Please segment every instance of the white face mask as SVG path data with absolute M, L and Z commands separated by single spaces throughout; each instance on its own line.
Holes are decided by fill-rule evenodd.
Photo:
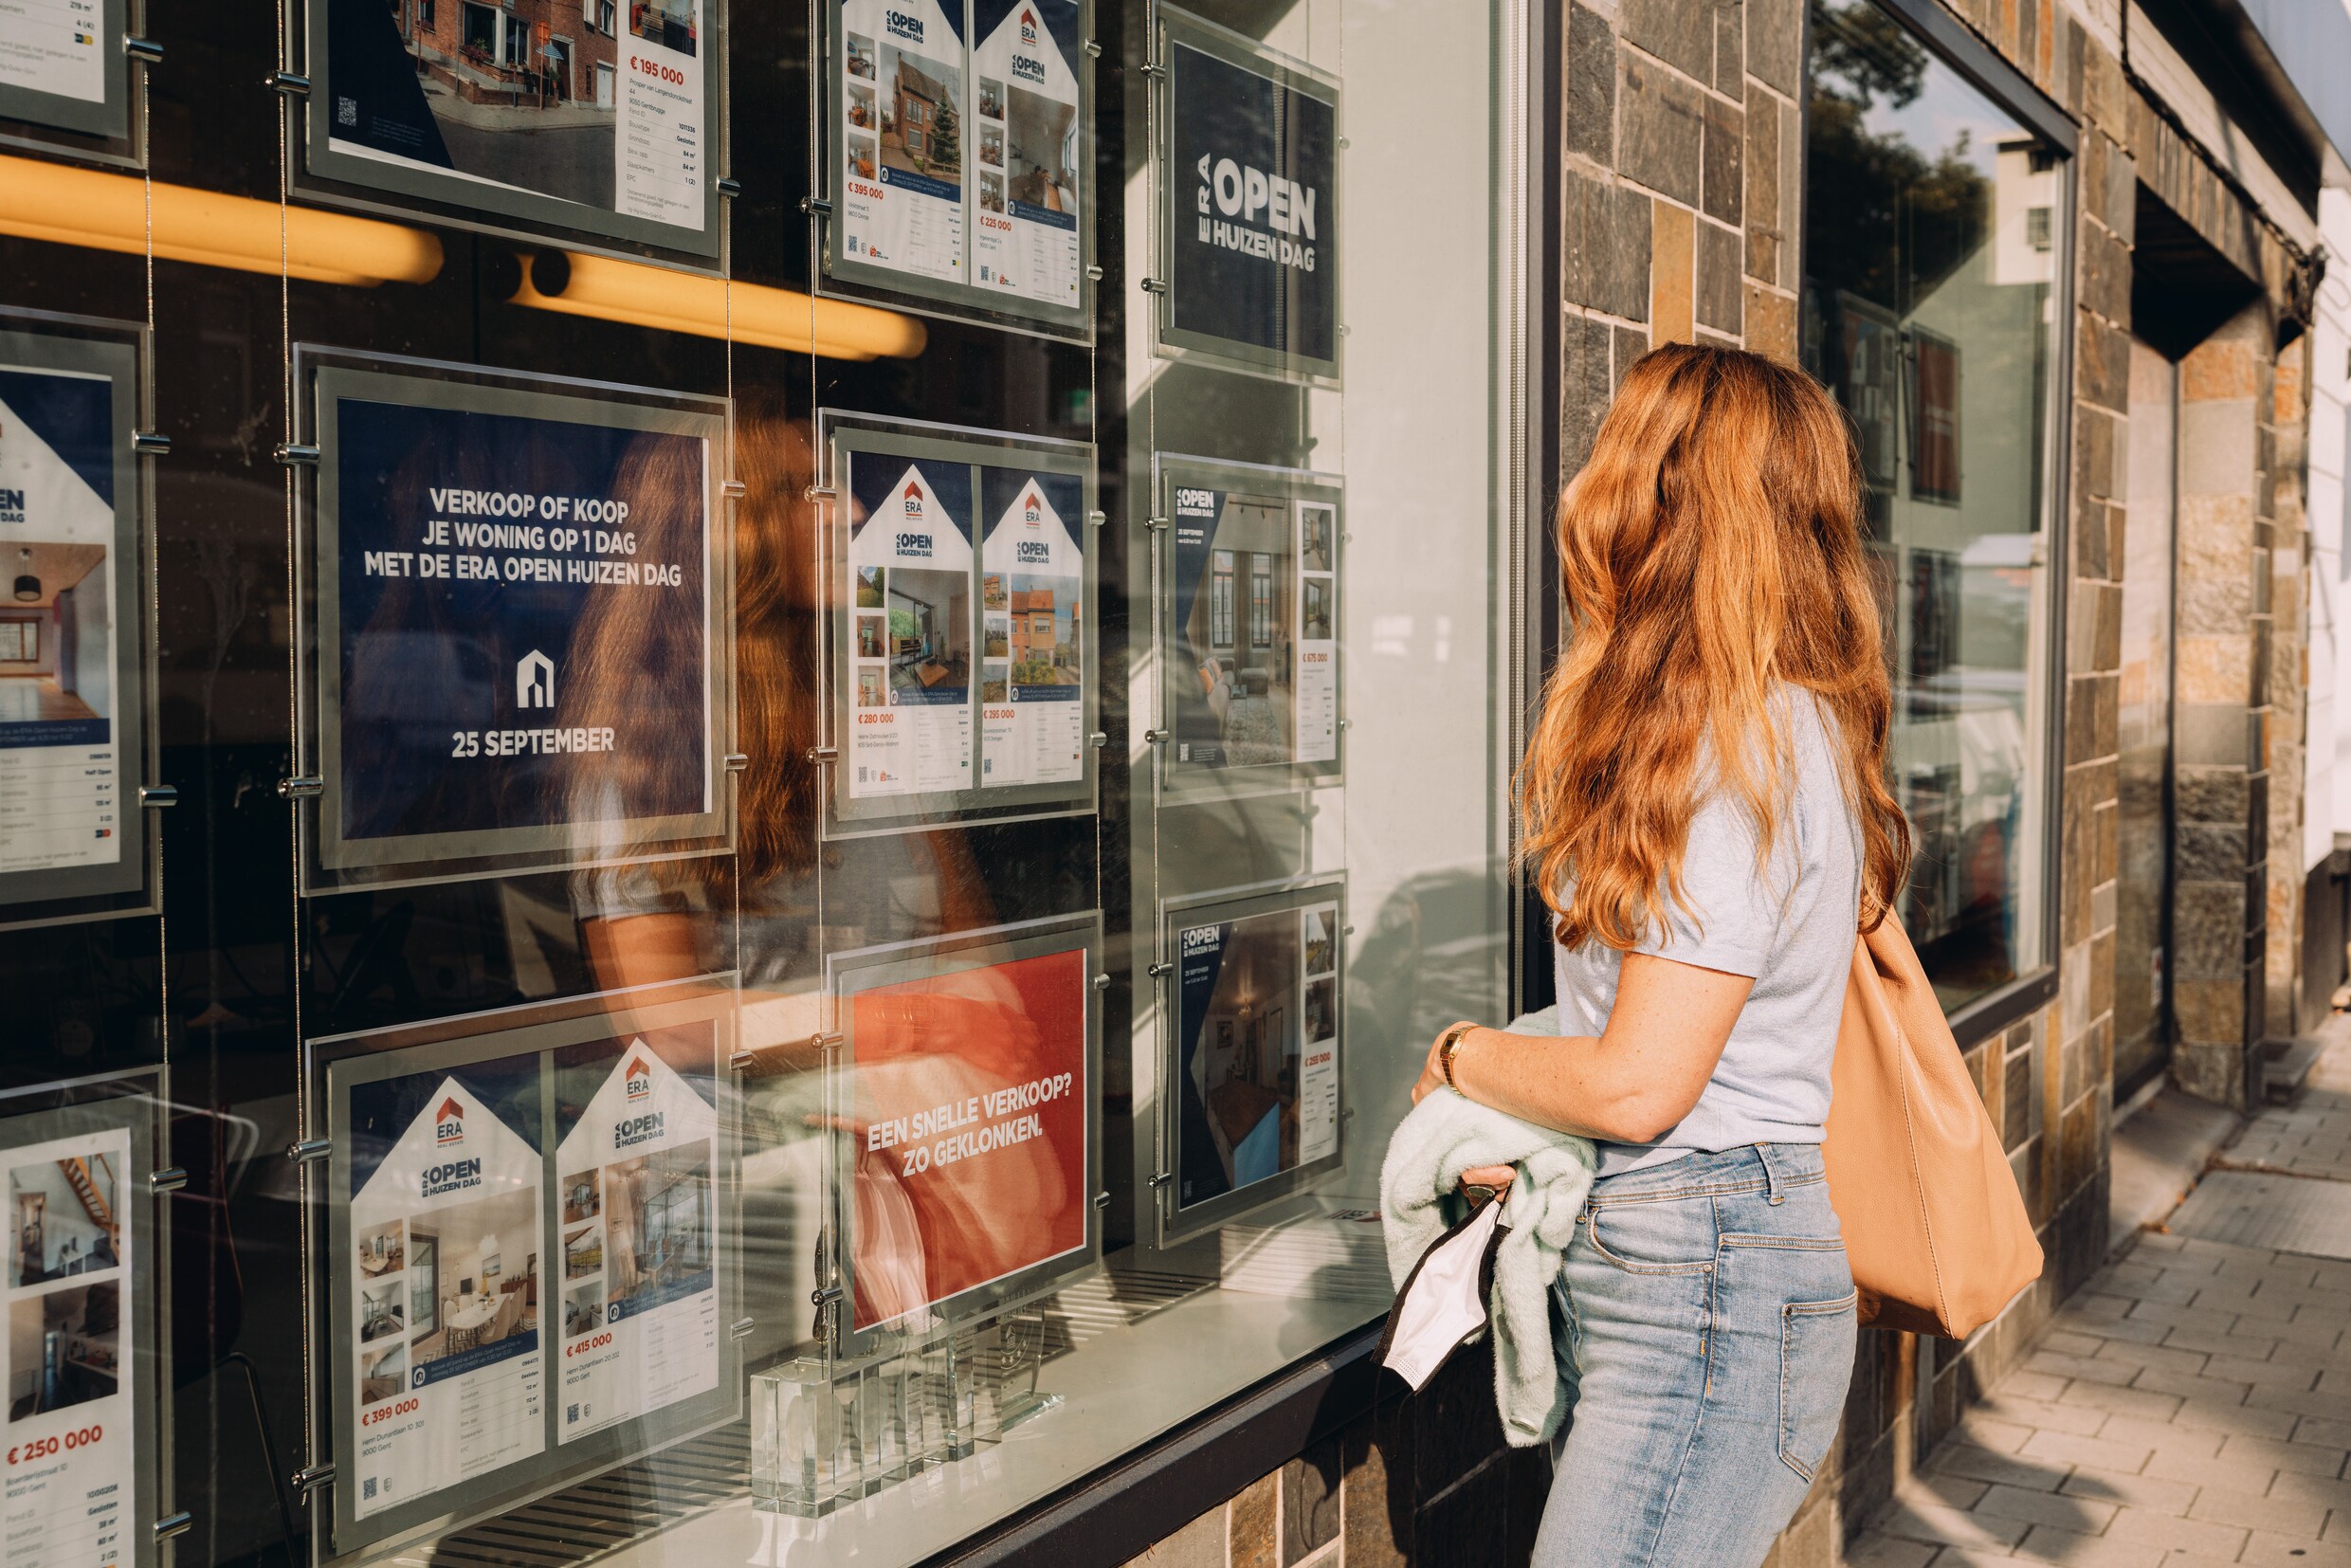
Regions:
M 1488 1260 L 1504 1229 L 1499 1224 L 1504 1204 L 1496 1199 L 1482 1204 L 1470 1219 L 1431 1245 L 1398 1294 L 1381 1349 L 1382 1363 L 1399 1374 L 1415 1393 L 1420 1390 L 1453 1352 L 1484 1329 L 1487 1322 L 1486 1282 L 1489 1276 Z

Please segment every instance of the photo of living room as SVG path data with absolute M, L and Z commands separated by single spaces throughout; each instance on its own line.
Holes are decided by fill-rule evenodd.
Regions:
M 22 1164 L 9 1170 L 9 1213 L 16 1231 L 9 1253 L 9 1285 L 15 1287 L 73 1276 L 97 1273 L 118 1267 L 120 1253 L 120 1194 L 114 1161 L 102 1154 Z
M 1187 1169 L 1182 1175 L 1186 1203 L 1266 1179 L 1295 1164 L 1300 947 L 1301 925 L 1293 912 L 1281 911 L 1232 921 L 1227 930 L 1213 991 L 1199 1016 L 1183 1018 L 1188 1060 L 1184 1115 L 1203 1120 L 1221 1168 L 1213 1175 Z
M 1292 605 L 1293 537 L 1287 507 L 1278 500 L 1226 495 L 1206 549 L 1179 549 L 1178 571 L 1194 574 L 1177 589 L 1188 595 L 1189 611 L 1178 630 L 1189 653 L 1175 678 L 1176 761 L 1225 768 L 1288 763 L 1295 759 Z
M 359 1336 L 362 1343 L 402 1335 L 406 1329 L 405 1279 L 395 1278 L 363 1285 L 360 1296 Z
M 1057 213 L 1076 212 L 1076 106 L 1012 85 L 1009 92 L 1010 195 L 1013 201 Z
M 361 1380 L 360 1402 L 364 1405 L 378 1402 L 401 1392 L 407 1384 L 407 1346 L 401 1342 L 379 1349 L 362 1352 L 360 1358 Z
M 1302 578 L 1303 603 L 1302 611 L 1303 636 L 1309 641 L 1327 641 L 1332 639 L 1332 622 L 1330 582 L 1328 578 L 1309 576 Z
M 1326 574 L 1332 570 L 1334 518 L 1333 510 L 1324 506 L 1303 506 L 1301 510 L 1301 553 L 1303 571 Z
M 114 1281 L 22 1297 L 9 1304 L 9 1420 L 19 1420 L 113 1395 L 119 1386 L 119 1285 Z
M 422 1252 L 423 1227 L 430 1226 L 435 1246 L 433 1281 L 412 1281 L 412 1288 L 429 1288 L 437 1305 L 434 1328 L 415 1335 L 410 1342 L 412 1364 L 421 1368 L 442 1358 L 534 1332 L 538 1323 L 538 1261 L 537 1254 L 538 1190 L 535 1186 L 435 1210 L 411 1221 L 417 1250 Z
M 363 1276 L 371 1278 L 400 1272 L 405 1267 L 405 1249 L 403 1244 L 403 1225 L 396 1220 L 361 1237 L 358 1244 L 358 1265 Z
M 970 611 L 970 579 L 965 574 L 893 567 L 886 574 L 887 605 L 891 650 L 889 683 L 894 693 L 918 694 L 939 687 L 966 688 L 971 679 L 972 617 Z
M 713 1196 L 711 1190 L 712 1144 L 705 1140 L 605 1168 L 612 1201 L 606 1219 L 608 1230 L 606 1299 L 615 1304 L 656 1293 L 712 1267 Z
M 111 625 L 107 586 L 101 574 L 108 554 L 104 544 L 10 540 L 1 563 L 12 586 L 11 596 L 0 600 L 0 738 L 9 724 L 100 720 L 110 718 Z

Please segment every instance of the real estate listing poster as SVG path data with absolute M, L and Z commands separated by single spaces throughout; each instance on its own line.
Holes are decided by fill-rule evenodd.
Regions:
M 144 884 L 144 824 L 134 802 L 144 766 L 143 677 L 136 586 L 141 514 L 130 441 L 137 358 L 129 344 L 0 330 L 0 570 L 11 592 L 0 601 L 0 904 L 137 889 Z
M 529 854 L 581 863 L 660 847 L 723 843 L 722 719 L 724 697 L 723 573 L 712 519 L 712 444 L 720 425 L 713 413 L 327 367 L 317 374 L 323 451 L 317 515 L 321 773 L 319 857 L 323 866 L 427 877 L 445 863 Z
M 1077 530 L 1083 529 L 1083 480 L 1075 475 L 981 466 L 980 511 L 985 526 L 981 556 L 981 774 L 984 787 L 1083 780 L 1087 742 L 1082 593 L 1086 579 L 1084 552 Z
M 934 0 L 839 0 L 840 125 L 839 154 L 844 162 L 843 196 L 837 215 L 845 258 L 877 269 L 957 283 L 966 282 L 965 188 L 972 158 L 967 52 L 960 0 L 948 10 Z
M 1170 761 L 1176 773 L 1233 773 L 1336 763 L 1338 757 L 1338 510 L 1332 503 L 1301 501 L 1275 488 L 1256 493 L 1179 483 L 1174 486 Z
M 1194 907 L 1170 917 L 1170 937 L 1176 972 L 1173 1094 L 1177 1145 L 1176 1207 L 1180 1212 L 1261 1188 L 1288 1173 L 1300 1172 L 1338 1154 L 1340 1134 L 1340 953 L 1343 933 L 1336 885 Z
M 1081 1257 L 1088 1247 L 1091 1194 L 1088 1114 L 1092 976 L 1087 933 L 906 958 L 896 967 L 849 968 L 839 1012 L 847 1040 L 854 1171 L 848 1252 L 854 1332 L 890 1326 L 912 1334 L 932 1327 L 951 1302 Z
M 539 1322 L 547 1300 L 540 1057 L 536 1053 L 355 1084 L 347 1089 L 348 1190 L 336 1197 L 348 1206 L 349 1255 L 335 1259 L 337 1302 L 352 1351 L 343 1368 L 349 1422 L 337 1486 L 357 1522 L 419 1502 L 534 1459 L 545 1450 L 546 1360 Z
M 969 462 L 922 460 L 855 450 L 847 457 L 852 655 L 847 665 L 850 702 L 843 769 L 850 800 L 957 793 L 971 788 L 974 775 L 974 494 Z
M 139 1510 L 141 1449 L 146 1443 L 135 1369 L 145 1359 L 132 1282 L 149 1263 L 138 1254 L 128 1212 L 143 1195 L 134 1187 L 132 1133 L 122 1126 L 56 1138 L 44 1135 L 66 1112 L 31 1115 L 0 1124 L 11 1234 L 8 1255 L 6 1340 L 9 1406 L 5 1435 L 5 1481 L 0 1483 L 0 1564 L 8 1568 L 81 1568 L 145 1561 L 140 1543 L 150 1522 Z
M 1236 369 L 1331 382 L 1338 376 L 1338 87 L 1234 32 L 1161 9 L 1163 62 L 1167 74 L 1167 143 L 1161 177 L 1168 285 L 1159 316 L 1159 342 L 1168 349 L 1219 358 Z
M 703 1021 L 567 1046 L 556 1051 L 557 1204 L 562 1268 L 554 1287 L 561 1305 L 560 1378 L 554 1395 L 560 1444 L 717 1390 L 721 1363 L 719 1217 L 720 1175 L 716 1024 Z
M 128 0 L 18 0 L 0 12 L 0 117 L 93 136 L 123 137 L 129 133 L 129 69 L 123 44 Z
M 975 0 L 973 103 L 975 131 L 974 276 L 980 286 L 1074 310 L 1082 305 L 1079 216 L 1081 7 L 1073 0 Z
M 711 0 L 512 0 L 501 7 L 458 0 L 386 6 L 378 0 L 308 0 L 314 37 L 321 28 L 326 76 L 310 96 L 310 167 L 313 173 L 471 208 L 501 226 L 515 222 L 607 235 L 709 256 L 717 255 L 712 187 L 717 74 Z

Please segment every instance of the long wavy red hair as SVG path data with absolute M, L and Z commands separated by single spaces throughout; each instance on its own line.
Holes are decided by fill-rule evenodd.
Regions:
M 1801 372 L 1746 351 L 1672 344 L 1647 354 L 1629 370 L 1557 521 L 1569 644 L 1547 682 L 1540 720 L 1518 778 L 1523 815 L 1522 864 L 1558 915 L 1557 940 L 1573 949 L 1591 939 L 1620 950 L 1634 947 L 1673 899 L 1688 907 L 1680 874 L 1691 819 L 1705 792 L 1721 789 L 1744 802 L 1767 856 L 1788 805 L 1783 687 L 1812 691 L 1845 748 L 1842 773 L 1864 839 L 1860 925 L 1874 928 L 1904 879 L 1911 848 L 1908 826 L 1885 779 L 1892 701 L 1862 535 L 1859 457 L 1847 420 L 1824 390 Z

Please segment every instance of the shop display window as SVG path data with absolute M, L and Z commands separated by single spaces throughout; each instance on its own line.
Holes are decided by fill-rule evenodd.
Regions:
M 52 1506 L 120 1530 L 125 1562 L 922 1561 L 972 1541 L 1365 1329 L 1388 1304 L 1376 1172 L 1431 1037 L 1458 1016 L 1504 1020 L 1522 999 L 1508 790 L 1535 641 L 1543 413 L 1529 387 L 1531 215 L 1525 18 L 1485 11 L 1450 26 L 1359 0 L 1186 12 L 1091 0 L 852 0 L 737 12 L 713 0 L 283 0 L 276 27 L 162 17 L 148 174 L 159 214 L 217 202 L 219 251 L 0 237 L 0 457 L 73 512 L 67 536 L 19 535 L 0 474 L 0 548 L 27 550 L 0 603 L 0 824 L 29 796 L 19 724 L 75 724 L 81 836 L 36 867 L 0 832 L 0 1107 L 12 1133 L 9 1436 L 105 1403 Z M 1446 223 L 1395 224 L 1447 191 Z
M 2049 214 L 2069 210 L 2069 161 L 2047 136 L 1977 88 L 1874 0 L 1813 5 L 1802 334 L 1805 367 L 1830 386 L 1852 420 L 1864 475 L 1869 543 L 1896 701 L 1889 766 L 1915 838 L 1915 863 L 1898 910 L 1946 1010 L 1957 1012 L 2050 971 L 2054 665 L 2056 479 L 2049 456 L 2062 386 L 2059 334 L 2069 253 Z

